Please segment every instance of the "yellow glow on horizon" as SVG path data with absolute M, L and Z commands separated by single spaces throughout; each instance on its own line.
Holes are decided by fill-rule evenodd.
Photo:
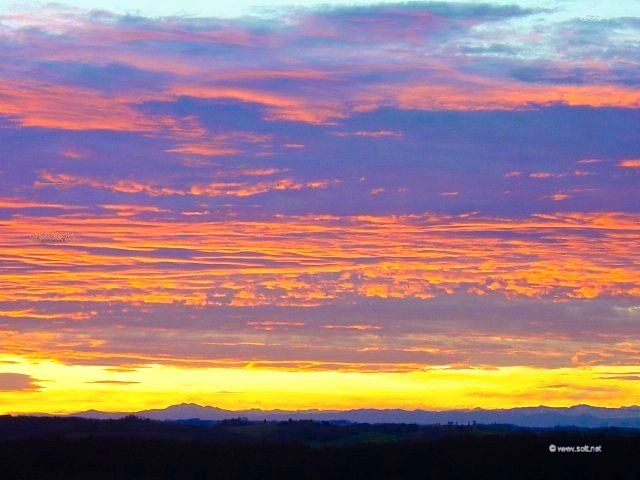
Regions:
M 640 385 L 636 382 L 606 377 L 618 377 L 638 366 L 594 367 L 550 369 L 522 367 L 506 367 L 493 369 L 447 368 L 440 367 L 408 372 L 392 372 L 298 371 L 256 368 L 180 368 L 172 366 L 152 365 L 129 370 L 103 366 L 72 366 L 50 361 L 36 361 L 18 357 L 0 356 L 2 373 L 19 373 L 31 376 L 39 389 L 0 392 L 0 413 L 70 413 L 90 409 L 123 412 L 165 407 L 177 403 L 190 402 L 233 410 L 253 408 L 284 409 L 418 408 L 439 410 L 457 408 L 504 408 L 535 405 L 568 406 L 580 403 L 613 407 L 635 404 L 640 396 Z

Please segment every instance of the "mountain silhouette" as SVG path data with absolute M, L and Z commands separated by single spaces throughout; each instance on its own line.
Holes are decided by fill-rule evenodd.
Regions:
M 156 420 L 177 420 L 198 419 L 208 421 L 221 421 L 227 419 L 240 417 L 255 421 L 309 420 L 324 421 L 344 421 L 358 423 L 390 423 L 443 424 L 453 423 L 466 424 L 472 423 L 485 424 L 508 424 L 526 427 L 541 427 L 570 426 L 595 428 L 611 426 L 640 428 L 640 406 L 632 406 L 614 408 L 598 407 L 587 405 L 577 405 L 569 407 L 553 407 L 543 406 L 502 409 L 466 409 L 435 411 L 426 410 L 378 409 L 329 410 L 296 410 L 292 411 L 251 409 L 243 410 L 227 410 L 212 406 L 204 406 L 192 403 L 184 403 L 161 409 L 153 409 L 134 412 L 105 412 L 90 410 L 73 414 L 73 416 L 96 419 L 114 419 L 129 415 Z

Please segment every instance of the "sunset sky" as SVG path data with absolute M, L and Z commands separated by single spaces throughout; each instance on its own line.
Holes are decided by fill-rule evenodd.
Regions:
M 0 412 L 132 411 L 186 402 L 230 408 L 459 408 L 589 404 L 611 406 L 638 404 L 640 387 L 640 1 L 405 2 L 216 1 L 82 0 L 54 4 L 0 1 Z

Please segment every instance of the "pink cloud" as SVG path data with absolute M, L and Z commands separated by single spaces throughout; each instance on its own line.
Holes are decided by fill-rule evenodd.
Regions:
M 625 159 L 618 162 L 618 166 L 624 168 L 640 168 L 640 159 Z
M 37 390 L 40 388 L 36 381 L 28 375 L 17 373 L 6 373 L 0 372 L 0 391 L 18 391 L 16 392 Z

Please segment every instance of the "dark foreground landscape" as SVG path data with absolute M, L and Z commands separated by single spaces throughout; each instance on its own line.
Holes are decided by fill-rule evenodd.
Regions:
M 342 422 L 288 421 L 280 422 L 255 422 L 238 419 L 218 422 L 195 420 L 164 422 L 130 417 L 117 420 L 99 420 L 75 418 L 17 417 L 0 417 L 0 476 L 4 479 L 351 479 L 454 479 L 462 478 L 521 479 L 640 479 L 640 429 L 608 428 L 590 429 L 565 427 L 537 429 L 500 425 L 472 425 L 358 424 Z M 560 452 L 561 447 L 585 447 L 601 448 L 600 452 Z M 550 452 L 550 445 L 556 445 L 556 452 Z

